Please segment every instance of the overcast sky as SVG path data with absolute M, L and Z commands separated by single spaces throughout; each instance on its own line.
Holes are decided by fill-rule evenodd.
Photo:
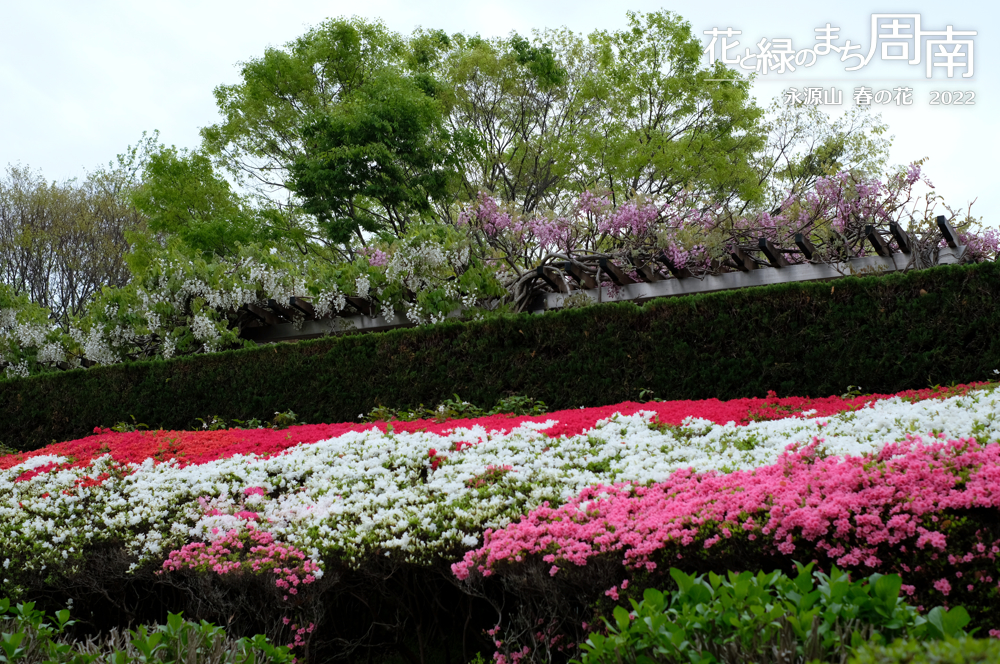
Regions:
M 299 1 L 134 2 L 130 1 L 16 2 L 5 0 L 0 34 L 0 164 L 19 163 L 39 169 L 49 179 L 68 179 L 109 160 L 139 139 L 143 131 L 159 130 L 164 143 L 193 148 L 199 144 L 198 129 L 218 120 L 212 93 L 217 84 L 238 82 L 238 62 L 261 55 L 267 46 L 281 46 L 328 17 L 356 15 L 382 19 L 390 28 L 406 34 L 419 26 L 493 37 L 564 25 L 580 33 L 625 27 L 627 10 L 671 9 L 690 21 L 698 35 L 713 28 L 741 30 L 740 45 L 729 54 L 755 52 L 760 39 L 790 38 L 796 51 L 815 46 L 815 28 L 840 27 L 838 44 L 861 44 L 864 56 L 870 50 L 872 13 L 920 14 L 922 31 L 977 31 L 974 41 L 974 75 L 967 79 L 959 67 L 950 80 L 942 67 L 928 81 L 925 56 L 918 65 L 882 61 L 880 50 L 862 69 L 848 73 L 835 54 L 825 56 L 814 67 L 760 77 L 754 89 L 762 106 L 788 88 L 823 87 L 842 91 L 847 108 L 857 87 L 879 89 L 912 88 L 912 105 L 876 104 L 895 138 L 891 159 L 898 164 L 929 156 L 924 170 L 948 203 L 960 207 L 978 197 L 973 212 L 995 227 L 1000 219 L 1000 191 L 994 165 L 1000 149 L 997 117 L 1000 61 L 993 27 L 1000 14 L 993 3 L 891 2 L 788 3 L 710 2 L 667 4 L 660 2 L 557 1 L 423 2 L 419 0 Z M 930 105 L 934 92 L 974 92 L 974 106 Z

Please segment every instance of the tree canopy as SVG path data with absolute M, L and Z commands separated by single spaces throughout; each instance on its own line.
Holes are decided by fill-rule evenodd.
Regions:
M 275 47 L 241 65 L 241 82 L 216 88 L 222 121 L 203 130 L 206 150 L 237 179 L 268 198 L 274 205 L 296 205 L 314 218 L 317 235 L 341 247 L 353 236 L 364 245 L 363 231 L 401 234 L 413 220 L 454 219 L 457 204 L 473 202 L 482 190 L 526 212 L 565 210 L 568 202 L 586 190 L 600 188 L 621 204 L 637 195 L 674 195 L 686 189 L 705 207 L 758 201 L 762 184 L 751 159 L 767 141 L 761 113 L 749 93 L 749 82 L 718 64 L 709 69 L 701 63 L 702 46 L 686 22 L 671 12 L 631 13 L 626 29 L 581 35 L 564 29 L 492 39 L 420 29 L 409 38 L 390 32 L 382 23 L 355 18 L 330 20 L 280 49 Z

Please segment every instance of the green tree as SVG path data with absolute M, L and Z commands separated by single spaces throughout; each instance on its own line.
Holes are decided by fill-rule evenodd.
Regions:
M 571 174 L 578 169 L 584 127 L 600 117 L 588 109 L 583 93 L 593 68 L 593 58 L 578 35 L 566 30 L 547 33 L 531 42 L 516 34 L 507 39 L 485 39 L 459 36 L 453 40 L 453 47 L 439 65 L 439 76 L 446 86 L 449 109 L 448 123 L 453 135 L 461 137 L 462 191 L 464 200 L 474 200 L 480 191 L 487 191 L 527 213 L 537 209 L 559 207 L 559 193 L 571 183 Z
M 334 109 L 355 90 L 380 72 L 405 68 L 406 44 L 400 36 L 390 31 L 380 22 L 355 18 L 328 20 L 282 48 L 268 48 L 262 57 L 249 59 L 240 66 L 241 83 L 216 87 L 215 97 L 222 118 L 220 123 L 201 129 L 206 149 L 220 160 L 241 183 L 269 195 L 284 187 L 287 180 L 287 169 L 303 154 L 302 129 L 323 114 Z
M 305 151 L 290 166 L 289 188 L 301 197 L 304 210 L 316 217 L 328 238 L 336 244 L 348 245 L 352 235 L 364 243 L 363 231 L 374 233 L 386 231 L 401 237 L 412 220 L 432 218 L 432 202 L 446 203 L 453 187 L 452 151 L 448 134 L 444 129 L 441 104 L 426 92 L 426 88 L 413 78 L 386 71 L 370 79 L 346 96 L 335 109 L 318 117 L 301 130 Z
M 134 204 L 148 217 L 148 229 L 154 233 L 174 236 L 189 247 L 206 255 L 226 256 L 235 254 L 238 245 L 276 240 L 276 234 L 242 197 L 235 193 L 229 183 L 215 172 L 210 158 L 202 152 L 179 151 L 173 147 L 160 149 L 150 156 L 144 170 L 143 184 L 133 194 Z
M 91 297 L 105 285 L 123 286 L 131 279 L 125 257 L 131 248 L 130 235 L 141 236 L 145 233 L 145 218 L 131 202 L 131 194 L 138 185 L 142 166 L 156 137 L 145 137 L 106 167 L 93 170 L 81 181 L 49 182 L 39 173 L 27 167 L 9 166 L 0 179 L 0 283 L 10 287 L 12 292 L 25 295 L 34 303 L 49 310 L 54 321 L 67 330 L 71 319 L 85 308 Z
M 877 178 L 886 171 L 892 137 L 887 134 L 888 128 L 879 115 L 874 115 L 862 107 L 856 107 L 834 120 L 816 106 L 801 104 L 786 105 L 775 101 L 769 109 L 765 125 L 768 132 L 768 142 L 766 148 L 760 152 L 754 165 L 758 172 L 764 189 L 762 209 L 767 210 L 780 206 L 789 195 L 797 197 L 813 189 L 818 179 L 844 170 L 865 178 Z
M 564 29 L 493 39 L 420 30 L 407 39 L 388 30 L 380 23 L 347 18 L 328 21 L 281 49 L 273 49 L 241 66 L 242 82 L 215 90 L 223 121 L 203 130 L 206 149 L 243 181 L 315 216 L 331 239 L 342 244 L 353 234 L 363 244 L 366 231 L 388 230 L 399 237 L 412 218 L 452 219 L 454 201 L 473 200 L 483 189 L 525 211 L 562 209 L 574 195 L 593 187 L 609 190 L 617 203 L 638 194 L 669 196 L 684 188 L 698 192 L 708 206 L 738 198 L 751 201 L 759 196 L 760 181 L 751 165 L 751 155 L 764 145 L 761 114 L 749 94 L 749 83 L 712 81 L 739 77 L 720 65 L 710 69 L 700 64 L 702 47 L 688 24 L 670 12 L 630 13 L 627 29 L 597 32 L 587 38 Z M 451 165 L 458 167 L 458 196 L 448 196 Z
M 612 32 L 599 31 L 590 36 L 591 45 L 599 50 L 599 65 L 590 97 L 600 108 L 604 120 L 589 137 L 587 154 L 596 183 L 603 183 L 618 202 L 629 197 L 631 192 L 670 198 L 683 188 L 693 192 L 710 204 L 730 203 L 736 200 L 753 200 L 760 196 L 759 179 L 752 166 L 752 155 L 765 146 L 765 135 L 761 123 L 762 113 L 750 96 L 750 82 L 718 63 L 710 69 L 702 64 L 703 44 L 693 35 L 690 24 L 669 11 L 647 13 L 629 12 L 627 29 Z

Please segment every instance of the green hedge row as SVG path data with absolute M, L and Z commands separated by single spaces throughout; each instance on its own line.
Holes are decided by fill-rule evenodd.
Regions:
M 823 396 L 844 392 L 848 385 L 861 385 L 865 391 L 884 392 L 990 378 L 1000 365 L 1000 264 L 986 263 L 968 266 L 946 266 L 910 273 L 781 285 L 659 300 L 642 305 L 613 303 L 536 315 L 529 314 L 274 345 L 167 361 L 126 364 L 0 382 L 0 442 L 21 451 L 88 434 L 95 426 L 108 426 L 131 417 L 152 427 L 189 428 L 200 418 L 217 415 L 229 420 L 270 417 L 275 411 L 293 410 L 303 422 L 353 421 L 377 405 L 394 407 L 437 403 L 455 393 L 476 404 L 492 404 L 505 395 L 520 394 L 542 400 L 552 409 L 608 404 L 637 399 L 645 389 L 664 399 L 763 396 L 771 389 L 782 395 Z

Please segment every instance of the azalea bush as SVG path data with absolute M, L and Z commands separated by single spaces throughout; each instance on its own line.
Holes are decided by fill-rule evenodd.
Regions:
M 899 573 L 905 595 L 918 605 L 958 602 L 970 607 L 980 627 L 991 626 L 1000 597 L 996 558 L 1000 550 L 1000 532 L 996 527 L 998 454 L 995 435 L 959 439 L 911 437 L 862 456 L 828 456 L 820 450 L 821 440 L 784 453 L 777 463 L 728 474 L 675 471 L 666 482 L 593 485 L 559 507 L 544 505 L 500 531 L 486 532 L 483 546 L 452 567 L 460 578 L 495 577 L 535 601 L 521 602 L 520 624 L 544 624 L 549 633 L 576 632 L 568 606 L 596 599 L 593 586 L 611 586 L 608 595 L 617 599 L 620 585 L 643 587 L 658 578 L 665 566 L 683 564 L 689 569 L 744 569 L 793 559 L 817 561 L 863 572 Z
M 68 592 L 94 574 L 122 574 L 107 583 L 138 583 L 190 589 L 210 617 L 265 602 L 272 623 L 321 624 L 330 593 L 371 592 L 385 599 L 427 583 L 437 594 L 461 591 L 490 607 L 508 592 L 518 597 L 517 610 L 501 609 L 501 622 L 514 633 L 542 619 L 543 633 L 581 643 L 581 621 L 595 621 L 594 610 L 657 582 L 671 565 L 690 571 L 761 569 L 816 559 L 820 567 L 899 575 L 906 600 L 926 607 L 957 602 L 968 607 L 978 627 L 988 623 L 1000 583 L 994 564 L 1000 537 L 982 510 L 996 510 L 993 488 L 1000 463 L 996 384 L 984 384 L 883 395 L 632 403 L 530 416 L 501 414 L 463 420 L 300 425 L 282 429 L 174 431 L 96 431 L 92 436 L 0 458 L 1 521 L 4 592 L 23 597 L 49 586 Z M 403 613 L 415 621 L 423 610 L 413 605 Z M 531 647 L 514 634 L 505 643 Z M 407 578 L 403 588 L 388 582 Z

